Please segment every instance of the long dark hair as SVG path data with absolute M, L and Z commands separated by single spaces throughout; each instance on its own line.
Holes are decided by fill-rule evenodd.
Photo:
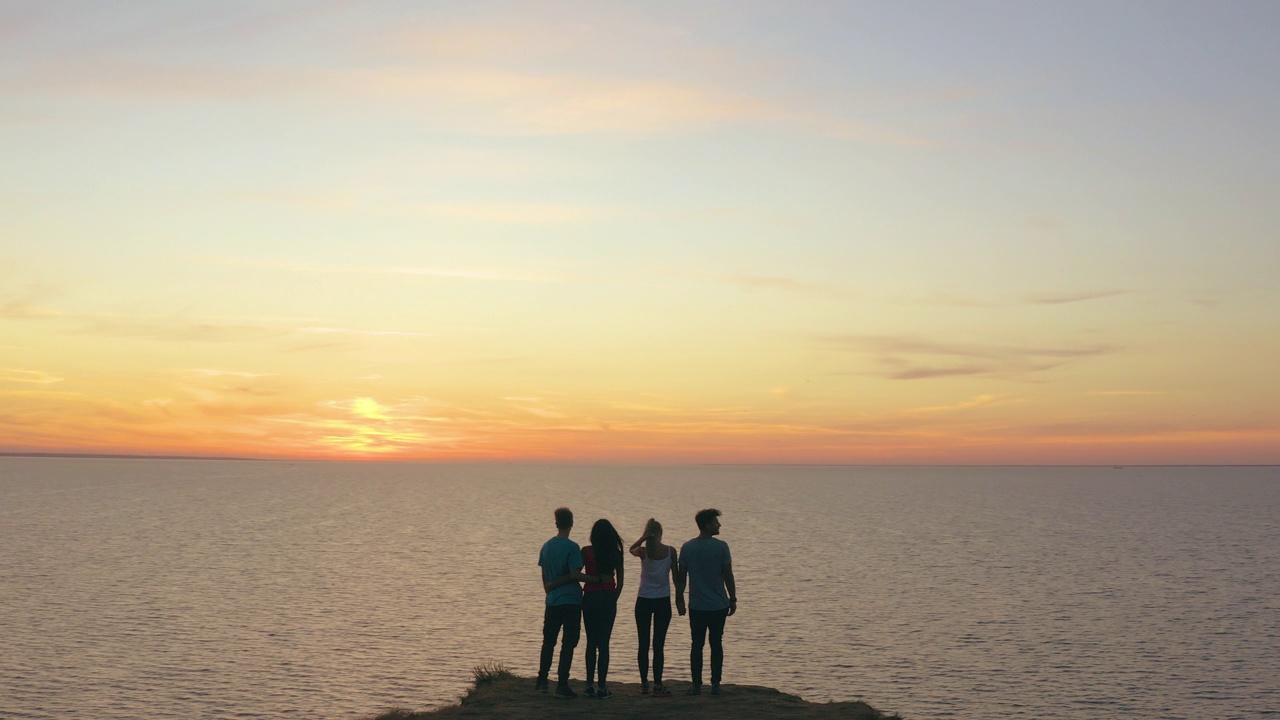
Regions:
M 590 533 L 590 540 L 598 574 L 603 575 L 612 574 L 620 564 L 622 559 L 622 540 L 612 524 L 606 518 L 595 521 Z

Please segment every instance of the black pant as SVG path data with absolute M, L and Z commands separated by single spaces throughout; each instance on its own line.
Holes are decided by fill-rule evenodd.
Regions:
M 610 657 L 609 644 L 616 617 L 618 595 L 616 590 L 594 590 L 583 593 L 583 619 L 586 631 L 586 683 L 591 686 L 596 675 L 598 661 L 599 685 L 605 686 Z
M 543 636 L 538 679 L 546 679 L 549 673 L 555 648 L 557 636 L 563 627 L 563 635 L 558 670 L 558 680 L 560 684 L 567 684 L 574 650 L 579 642 L 582 605 L 554 605 L 545 607 L 544 615 Z
M 672 615 L 670 596 L 658 598 L 637 598 L 634 610 L 639 639 L 638 662 L 641 681 L 647 683 L 649 667 L 650 627 L 652 621 L 653 667 L 655 683 L 662 683 L 663 677 L 665 640 Z
M 722 676 L 723 656 L 722 640 L 725 623 L 728 615 L 728 608 L 724 609 L 711 611 L 689 610 L 690 624 L 692 635 L 692 644 L 690 656 L 691 676 L 694 685 L 702 685 L 703 648 L 708 632 L 710 632 L 711 658 L 711 683 L 719 684 Z

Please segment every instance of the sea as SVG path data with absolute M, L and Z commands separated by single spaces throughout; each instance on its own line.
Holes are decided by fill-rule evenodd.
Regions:
M 536 555 L 554 531 L 553 508 L 569 505 L 577 518 L 572 537 L 585 545 L 593 521 L 608 517 L 630 543 L 651 516 L 664 523 L 670 545 L 696 536 L 695 512 L 718 507 L 733 559 L 740 605 L 725 631 L 725 683 L 769 686 L 815 701 L 860 699 L 913 719 L 1267 718 L 1280 716 L 1280 467 L 1098 467 L 614 466 L 511 464 L 429 464 L 0 457 L 0 719 L 368 718 L 391 707 L 423 710 L 457 702 L 477 665 L 499 662 L 520 675 L 536 673 L 543 600 Z M 637 683 L 634 579 L 625 587 L 612 643 L 611 678 Z M 667 681 L 688 680 L 688 625 L 676 617 L 667 643 Z M 581 645 L 572 675 L 583 677 Z

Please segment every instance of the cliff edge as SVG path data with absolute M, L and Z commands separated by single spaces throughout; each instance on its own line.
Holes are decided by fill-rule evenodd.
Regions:
M 766 687 L 725 684 L 721 696 L 711 696 L 706 687 L 700 696 L 687 696 L 688 682 L 671 682 L 667 684 L 674 694 L 669 697 L 653 697 L 641 694 L 639 683 L 609 683 L 613 696 L 604 701 L 584 696 L 581 682 L 572 683 L 579 696 L 575 699 L 562 699 L 534 690 L 534 679 L 516 676 L 499 666 L 486 666 L 475 669 L 475 686 L 455 705 L 431 711 L 417 712 L 397 709 L 375 716 L 370 720 L 452 720 L 464 718 L 492 720 L 558 720 L 566 718 L 637 720 L 674 719 L 689 720 L 767 720 L 775 718 L 802 720 L 901 720 L 900 716 L 883 713 L 860 701 L 816 703 Z

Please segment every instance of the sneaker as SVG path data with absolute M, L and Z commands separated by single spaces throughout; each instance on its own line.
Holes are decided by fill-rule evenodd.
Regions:
M 642 695 L 646 695 L 650 694 L 650 684 L 646 681 L 642 681 L 641 685 L 641 689 L 640 691 Z
M 605 685 L 601 685 L 596 695 L 597 699 L 603 700 L 607 699 L 613 696 L 613 694 Z
M 577 694 L 568 687 L 568 685 L 557 685 L 554 694 L 555 698 L 566 699 L 572 699 L 577 697 Z
M 672 693 L 670 689 L 666 688 L 663 684 L 659 683 L 654 686 L 651 697 L 671 697 Z
M 583 693 L 588 697 L 596 697 L 596 691 L 594 685 L 587 685 Z
M 695 684 L 691 685 L 687 692 L 688 695 L 693 696 L 701 695 L 701 684 Z
M 547 678 L 537 678 L 535 682 L 535 691 L 540 692 L 546 693 L 549 688 L 549 683 Z
M 710 691 L 711 695 L 718 696 L 722 694 L 721 687 L 719 683 L 712 683 Z

